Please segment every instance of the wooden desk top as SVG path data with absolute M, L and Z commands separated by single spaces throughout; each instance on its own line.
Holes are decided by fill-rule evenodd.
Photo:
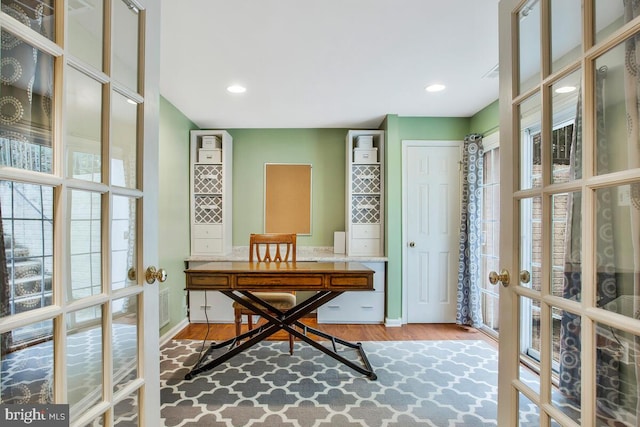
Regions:
M 191 290 L 230 290 L 253 291 L 303 290 L 357 291 L 373 290 L 373 277 L 374 271 L 357 262 L 272 262 L 268 263 L 258 262 L 211 262 L 185 270 L 186 276 L 186 289 Z

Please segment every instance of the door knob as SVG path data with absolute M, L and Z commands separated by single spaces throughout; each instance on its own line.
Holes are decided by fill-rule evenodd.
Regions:
M 409 246 L 411 247 L 415 247 L 415 242 L 411 241 L 410 243 L 409 241 Z
M 489 272 L 489 280 L 492 285 L 496 285 L 499 281 L 505 287 L 509 285 L 510 283 L 510 274 L 508 270 L 503 268 L 499 274 L 494 271 Z
M 166 270 L 161 268 L 157 269 L 153 266 L 149 266 L 146 271 L 145 275 L 146 283 L 150 284 L 154 283 L 157 279 L 159 282 L 163 282 L 166 280 L 167 276 Z

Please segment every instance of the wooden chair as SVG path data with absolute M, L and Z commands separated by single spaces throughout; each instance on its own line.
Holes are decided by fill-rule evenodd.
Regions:
M 250 251 L 249 256 L 249 261 L 266 262 L 281 262 L 296 261 L 296 234 L 275 234 L 251 234 L 249 247 Z M 254 294 L 277 309 L 284 311 L 288 310 L 296 305 L 296 299 L 295 292 L 254 292 Z M 242 326 L 242 316 L 247 315 L 249 331 L 253 328 L 253 316 L 257 314 L 237 302 L 233 303 L 235 321 L 236 335 L 240 335 Z M 289 334 L 290 354 L 293 354 L 293 345 L 294 339 L 293 335 Z

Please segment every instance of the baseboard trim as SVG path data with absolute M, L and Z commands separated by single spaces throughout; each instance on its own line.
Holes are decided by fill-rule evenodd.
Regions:
M 386 318 L 385 321 L 385 326 L 388 327 L 401 327 L 402 325 L 402 319 L 400 318 L 390 319 L 392 318 Z
M 161 346 L 168 342 L 179 332 L 183 329 L 189 324 L 189 319 L 185 318 L 164 334 L 160 337 L 160 344 Z

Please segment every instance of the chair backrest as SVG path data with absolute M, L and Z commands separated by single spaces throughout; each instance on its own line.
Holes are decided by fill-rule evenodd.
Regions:
M 250 234 L 250 248 L 249 261 L 268 262 L 277 261 L 284 262 L 291 261 L 296 262 L 296 234 L 274 233 L 268 234 Z

